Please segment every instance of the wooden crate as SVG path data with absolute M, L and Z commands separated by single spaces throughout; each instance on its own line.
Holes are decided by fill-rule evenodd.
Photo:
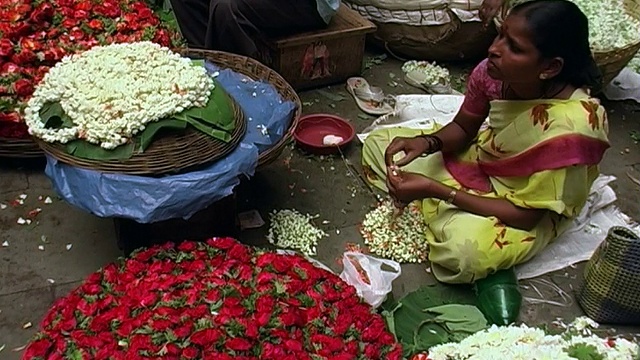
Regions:
M 341 5 L 337 13 L 333 18 L 327 28 L 312 32 L 300 33 L 295 35 L 267 40 L 261 47 L 263 62 L 283 76 L 296 90 L 300 90 L 342 82 L 351 76 L 355 76 L 361 73 L 363 63 L 366 35 L 375 31 L 375 25 L 350 8 Z
M 237 215 L 237 206 L 235 192 L 234 194 L 220 200 L 195 214 L 189 220 L 179 219 L 174 219 L 148 224 L 141 224 L 129 219 L 115 218 L 114 221 L 118 246 L 127 255 L 137 248 L 170 242 L 179 242 L 185 240 L 202 241 L 214 237 L 228 237 L 239 238 L 240 230 Z

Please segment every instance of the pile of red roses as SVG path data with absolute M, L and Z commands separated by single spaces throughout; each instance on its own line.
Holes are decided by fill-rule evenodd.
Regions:
M 330 272 L 317 268 L 300 256 L 284 255 L 250 248 L 228 238 L 216 238 L 203 243 L 185 242 L 176 247 L 170 244 L 137 252 L 129 259 L 112 264 L 93 274 L 71 294 L 57 301 L 41 323 L 41 330 L 27 348 L 23 359 L 211 359 L 219 360 L 232 359 L 297 360 L 402 359 L 401 347 L 387 330 L 383 318 L 357 296 L 355 289 Z
M 178 45 L 180 40 L 176 32 L 170 30 L 162 24 L 157 16 L 143 0 L 0 0 L 0 138 L 23 138 L 28 136 L 26 125 L 23 123 L 21 114 L 25 103 L 50 67 L 67 55 L 88 49 L 99 44 L 104 45 L 116 42 L 132 42 L 144 40 L 153 41 L 165 46 Z

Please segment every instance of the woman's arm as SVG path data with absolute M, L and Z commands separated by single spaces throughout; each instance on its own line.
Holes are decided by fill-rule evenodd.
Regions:
M 534 228 L 541 220 L 547 210 L 543 209 L 530 209 L 519 207 L 505 199 L 491 198 L 487 198 L 475 195 L 462 191 L 455 191 L 454 189 L 436 181 L 430 181 L 432 197 L 438 198 L 444 200 L 450 200 L 453 198 L 452 204 L 467 212 L 486 217 L 494 216 L 499 219 L 505 224 L 512 227 L 528 231 Z
M 468 146 L 477 135 L 482 123 L 486 120 L 486 115 L 475 115 L 461 108 L 455 117 L 453 121 L 448 124 L 438 131 L 433 134 L 442 140 L 443 145 L 442 152 L 458 152 L 468 147 Z
M 398 169 L 393 169 L 397 171 L 390 171 L 387 177 L 387 184 L 391 197 L 401 203 L 408 203 L 416 199 L 435 198 L 448 201 L 462 210 L 479 216 L 488 217 L 494 216 L 507 225 L 518 229 L 531 230 L 537 225 L 548 209 L 530 209 L 517 206 L 505 199 L 487 198 L 454 189 L 439 182 L 419 174 L 404 172 Z

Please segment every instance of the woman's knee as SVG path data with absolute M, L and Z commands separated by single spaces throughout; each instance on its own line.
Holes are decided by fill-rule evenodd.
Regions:
M 491 272 L 495 270 L 495 264 L 488 258 L 486 253 L 473 240 L 467 239 L 460 239 L 460 241 L 452 240 L 448 240 L 445 247 L 432 246 L 430 252 L 429 256 L 432 266 L 432 271 L 435 277 L 440 281 L 445 283 L 460 284 L 469 284 L 487 276 Z

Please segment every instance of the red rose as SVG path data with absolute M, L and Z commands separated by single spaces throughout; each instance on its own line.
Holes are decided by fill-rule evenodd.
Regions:
M 289 339 L 284 341 L 284 345 L 287 350 L 295 352 L 299 352 L 303 351 L 303 344 L 299 341 L 297 340 Z
M 267 325 L 270 321 L 272 316 L 272 312 L 262 312 L 264 313 L 259 313 L 255 316 L 255 320 L 257 324 L 259 327 L 263 327 Z
M 69 18 L 64 19 L 61 24 L 61 27 L 65 29 L 70 29 L 78 25 L 81 22 L 76 19 L 68 17 Z
M 14 46 L 12 42 L 8 39 L 4 38 L 0 40 L 0 56 L 10 57 L 14 52 Z
M 92 5 L 90 1 L 80 1 L 75 5 L 75 9 L 78 10 L 89 11 L 91 10 L 93 5 Z
M 373 344 L 367 344 L 365 347 L 364 353 L 366 357 L 372 359 L 381 357 L 380 356 L 380 351 L 379 347 Z
M 217 329 L 203 329 L 192 334 L 189 339 L 191 343 L 201 346 L 205 347 L 206 346 L 210 346 L 218 341 L 223 334 Z
M 42 44 L 39 42 L 33 39 L 27 38 L 22 38 L 19 43 L 20 47 L 27 50 L 34 51 L 40 50 L 42 48 Z
M 192 330 L 192 326 L 188 324 L 175 328 L 173 331 L 176 336 L 181 339 L 185 339 L 189 337 L 190 334 L 191 336 Z
M 265 343 L 262 345 L 262 349 L 261 358 L 271 360 L 271 359 L 275 360 L 279 360 L 283 358 L 285 354 L 285 352 L 283 348 L 279 346 L 277 346 L 271 343 Z
M 197 247 L 197 246 L 194 242 L 190 241 L 184 241 L 178 245 L 178 250 L 184 252 L 189 252 L 194 251 Z
M 36 358 L 40 357 L 42 358 L 46 358 L 48 353 L 52 346 L 51 340 L 46 338 L 42 338 L 44 339 L 37 340 L 29 344 L 29 345 L 25 351 L 23 358 L 28 359 Z
M 38 6 L 30 15 L 29 20 L 35 24 L 38 24 L 49 21 L 53 18 L 55 11 L 52 5 L 48 2 L 44 2 Z
M 252 347 L 252 343 L 246 339 L 244 338 L 234 338 L 230 339 L 225 342 L 226 347 L 232 350 L 239 351 L 243 351 L 250 350 Z
M 93 10 L 96 14 L 104 16 L 110 18 L 116 18 L 120 16 L 121 12 L 120 6 L 117 2 L 113 1 L 106 1 L 102 4 L 94 7 Z
M 170 46 L 171 44 L 171 36 L 168 30 L 164 29 L 161 29 L 157 30 L 154 36 L 153 41 L 163 46 Z
M 150 18 L 154 16 L 152 10 L 147 7 L 140 9 L 137 12 L 137 17 L 141 20 Z
M 102 31 L 104 28 L 102 21 L 98 19 L 93 19 L 86 24 L 93 30 Z
M 77 20 L 85 20 L 89 18 L 90 14 L 90 12 L 85 10 L 75 10 L 73 14 L 73 18 L 74 18 Z
M 12 62 L 13 62 L 18 65 L 26 65 L 36 61 L 37 57 L 34 52 L 31 51 L 27 49 L 23 49 L 18 53 L 14 54 L 11 58 Z
M 198 358 L 200 352 L 196 349 L 193 347 L 188 347 L 184 349 L 183 350 L 181 356 L 187 359 L 194 359 Z
M 382 333 L 386 331 L 385 328 L 385 324 L 383 320 L 378 318 L 368 325 L 364 330 L 362 335 L 362 339 L 367 342 L 374 342 Z
M 72 39 L 75 41 L 83 39 L 86 35 L 85 32 L 78 27 L 73 27 L 69 32 L 70 39 Z
M 226 250 L 237 244 L 237 241 L 231 238 L 214 238 L 212 239 L 207 241 L 207 244 L 211 246 L 222 250 Z

